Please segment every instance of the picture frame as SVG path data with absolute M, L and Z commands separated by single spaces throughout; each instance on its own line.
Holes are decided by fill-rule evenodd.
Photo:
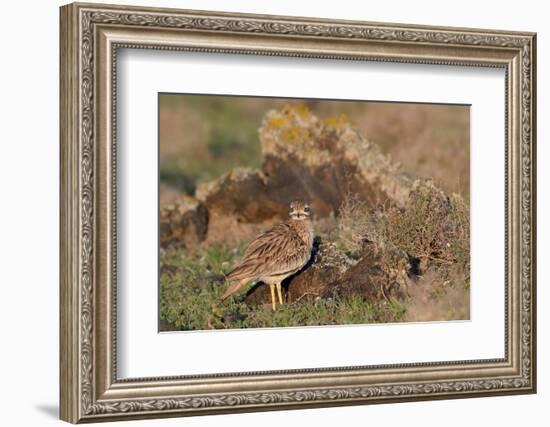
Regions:
M 71 423 L 351 405 L 527 393 L 536 393 L 536 37 L 534 33 L 315 19 L 76 3 L 60 8 L 60 153 L 61 157 L 60 244 L 60 418 Z M 504 340 L 503 358 L 352 366 L 178 376 L 118 378 L 117 335 L 117 256 L 121 256 L 117 241 L 117 164 L 117 52 L 121 49 L 143 49 L 211 53 L 365 61 L 501 68 L 506 74 L 502 94 L 505 99 L 505 176 L 505 227 Z

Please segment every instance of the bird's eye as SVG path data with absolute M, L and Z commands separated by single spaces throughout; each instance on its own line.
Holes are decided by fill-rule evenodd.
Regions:
M 310 209 L 307 205 L 304 209 L 305 212 L 309 212 L 310 210 Z

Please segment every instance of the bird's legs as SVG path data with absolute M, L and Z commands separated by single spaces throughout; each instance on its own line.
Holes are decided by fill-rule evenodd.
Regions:
M 272 307 L 273 311 L 274 310 L 276 309 L 275 292 L 275 285 L 273 284 L 269 284 L 271 293 Z
M 281 283 L 277 283 L 276 285 L 278 296 L 279 302 L 282 306 L 283 302 L 281 287 Z

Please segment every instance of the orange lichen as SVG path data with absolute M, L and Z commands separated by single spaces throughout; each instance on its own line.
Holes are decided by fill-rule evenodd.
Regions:
M 337 116 L 328 117 L 322 120 L 324 125 L 338 131 L 347 126 L 354 126 L 354 124 L 348 116 L 344 113 Z
M 287 124 L 288 120 L 287 117 L 281 116 L 277 116 L 279 117 L 272 117 L 268 119 L 266 125 L 270 128 L 279 128 L 283 127 Z
M 280 111 L 272 111 L 264 123 L 264 130 L 279 143 L 291 145 L 299 145 L 307 143 L 312 138 L 311 131 L 311 124 L 309 122 L 314 117 L 308 107 L 303 104 L 288 104 Z
M 306 142 L 310 139 L 310 134 L 308 129 L 299 127 L 291 127 L 283 130 L 281 134 L 281 142 L 295 145 L 302 144 Z
M 303 119 L 307 118 L 311 116 L 311 112 L 310 110 L 305 104 L 301 103 L 296 103 L 298 104 L 291 105 L 287 105 L 286 109 L 298 116 L 298 117 Z

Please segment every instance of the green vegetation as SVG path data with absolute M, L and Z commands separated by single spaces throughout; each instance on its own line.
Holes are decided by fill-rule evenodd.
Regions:
M 244 301 L 246 289 L 235 297 L 222 301 L 220 296 L 227 285 L 223 279 L 223 273 L 227 273 L 235 261 L 243 252 L 244 246 L 233 249 L 217 245 L 188 254 L 184 250 L 171 249 L 165 252 L 162 258 L 162 264 L 160 286 L 160 308 L 161 318 L 169 323 L 176 330 L 187 330 L 276 327 L 398 322 L 404 320 L 405 308 L 401 303 L 394 299 L 370 302 L 358 295 L 347 296 L 340 298 L 318 298 L 313 301 L 304 299 L 281 305 L 274 312 L 269 304 L 261 305 L 249 305 Z

